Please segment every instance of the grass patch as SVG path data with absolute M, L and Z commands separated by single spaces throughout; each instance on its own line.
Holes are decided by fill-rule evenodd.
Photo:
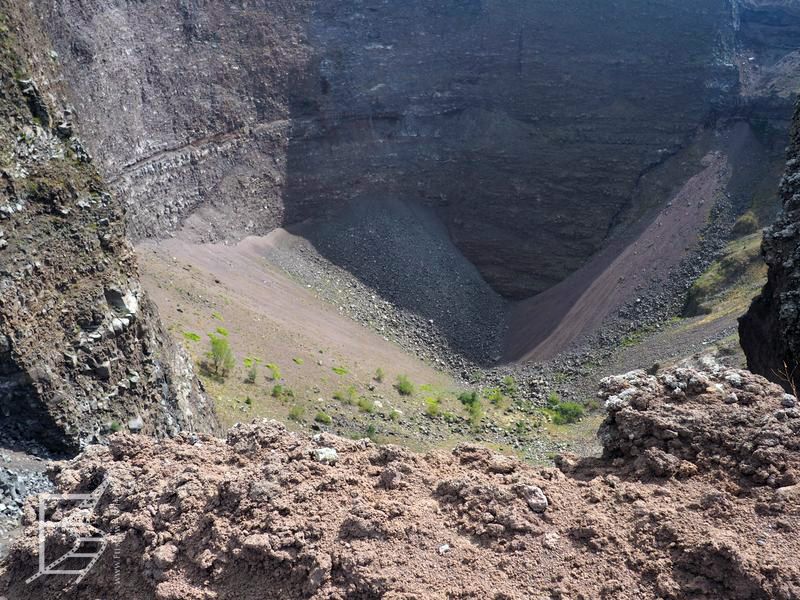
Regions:
M 360 397 L 357 403 L 358 408 L 362 412 L 370 414 L 374 412 L 375 406 L 372 400 L 365 397 Z
M 298 357 L 296 357 L 292 358 L 292 360 L 295 364 L 299 365 L 303 365 L 304 364 L 304 360 L 303 359 Z
M 433 397 L 429 397 L 425 399 L 425 414 L 430 417 L 436 417 L 440 414 L 441 408 L 441 404 L 439 398 Z
M 373 378 L 376 382 L 380 383 L 384 382 L 385 374 L 383 370 L 381 367 L 377 368 L 373 377 Z
M 332 367 L 332 371 L 338 375 L 341 376 L 347 375 L 348 371 L 345 367 L 339 366 L 335 366 L 337 367 Z
M 271 363 L 267 363 L 266 367 L 270 372 L 268 376 L 270 380 L 275 381 L 279 381 L 281 378 L 281 373 L 280 369 L 277 364 Z
M 332 423 L 332 417 L 324 412 L 320 411 L 314 416 L 314 421 L 322 424 L 329 425 Z
M 583 406 L 575 402 L 567 401 L 563 401 L 556 392 L 551 392 L 548 398 L 548 406 L 545 410 L 550 417 L 553 423 L 557 425 L 562 425 L 575 423 L 581 420 L 585 414 L 585 410 Z
M 305 409 L 299 405 L 293 405 L 289 411 L 288 416 L 290 420 L 298 422 L 302 421 L 305 413 Z
M 333 394 L 333 398 L 345 404 L 351 405 L 355 404 L 358 394 L 358 389 L 354 386 L 349 386 L 346 390 L 338 391 Z

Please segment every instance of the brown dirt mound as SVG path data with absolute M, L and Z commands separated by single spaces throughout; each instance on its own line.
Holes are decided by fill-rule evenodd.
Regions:
M 450 453 L 414 454 L 404 449 L 322 435 L 309 440 L 272 421 L 236 426 L 225 441 L 206 437 L 162 441 L 122 434 L 57 467 L 52 477 L 62 491 L 88 492 L 106 478 L 110 484 L 89 522 L 107 534 L 110 545 L 85 580 L 62 595 L 69 578 L 52 576 L 24 585 L 38 563 L 33 503 L 27 508 L 28 531 L 2 565 L 0 584 L 9 598 L 101 597 L 179 599 L 288 598 L 343 599 L 642 599 L 649 598 L 800 599 L 800 486 L 796 485 L 800 420 L 793 398 L 760 377 L 706 363 L 706 370 L 674 369 L 655 377 L 639 372 L 604 380 L 601 391 L 610 411 L 601 433 L 606 452 L 602 459 L 558 458 L 559 468 L 535 468 L 477 446 L 462 446 Z M 68 541 L 66 535 L 54 533 L 47 539 L 55 554 Z

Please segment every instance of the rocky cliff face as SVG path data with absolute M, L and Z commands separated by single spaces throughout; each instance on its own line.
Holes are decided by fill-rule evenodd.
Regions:
M 760 296 L 755 299 L 748 313 L 740 319 L 740 339 L 748 360 L 748 368 L 790 388 L 800 385 L 800 106 L 797 108 L 788 155 L 786 172 L 781 182 L 780 192 L 784 208 L 777 220 L 764 234 L 762 251 L 769 268 L 768 281 Z
M 216 425 L 213 409 L 194 379 L 189 361 L 161 326 L 155 307 L 139 286 L 135 256 L 125 236 L 124 206 L 109 193 L 73 128 L 71 112 L 62 106 L 55 68 L 56 56 L 24 7 L 4 1 L 0 3 L 0 271 L 0 434 L 5 441 L 33 440 L 57 452 L 73 452 L 102 435 L 120 429 L 167 435 L 182 429 L 212 431 Z
M 760 15 L 772 4 L 744 10 L 727 0 L 700 0 L 687 5 L 647 1 L 557 3 L 541 1 L 454 1 L 284 2 L 261 0 L 239 5 L 169 1 L 138 3 L 59 0 L 36 3 L 55 46 L 90 147 L 130 208 L 130 228 L 135 237 L 164 235 L 179 231 L 199 240 L 236 237 L 339 212 L 347 202 L 383 202 L 387 197 L 434 206 L 455 243 L 494 288 L 507 297 L 523 298 L 544 290 L 577 268 L 601 247 L 614 230 L 631 222 L 662 198 L 634 199 L 640 176 L 684 145 L 700 125 L 754 109 L 751 101 L 740 103 L 739 85 L 744 69 L 755 78 L 787 51 L 768 53 L 740 66 L 739 53 L 747 45 L 767 44 L 770 22 L 747 28 L 751 14 Z

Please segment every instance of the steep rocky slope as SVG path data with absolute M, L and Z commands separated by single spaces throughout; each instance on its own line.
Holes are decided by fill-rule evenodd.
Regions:
M 109 194 L 84 147 L 73 131 L 72 114 L 59 100 L 64 91 L 56 83 L 55 57 L 26 8 L 4 0 L 0 5 L 0 269 L 0 437 L 4 442 L 29 440 L 58 452 L 74 452 L 111 430 L 127 429 L 155 434 L 170 434 L 182 429 L 210 431 L 215 428 L 214 411 L 193 377 L 191 364 L 162 327 L 155 307 L 140 288 L 134 251 L 126 238 L 123 204 Z
M 750 369 L 784 385 L 790 389 L 800 384 L 800 265 L 796 264 L 800 256 L 800 106 L 797 107 L 788 156 L 787 168 L 780 187 L 783 209 L 777 220 L 764 234 L 762 252 L 768 267 L 768 281 L 761 293 L 754 301 L 748 313 L 740 319 L 740 338 L 747 357 Z
M 757 83 L 743 102 L 739 95 L 742 68 L 757 79 L 790 51 L 782 46 L 797 40 L 793 28 L 782 27 L 781 45 L 772 43 L 770 2 L 738 13 L 728 0 L 703 0 L 686 5 L 648 1 L 558 3 L 539 1 L 291 2 L 263 0 L 240 5 L 170 1 L 131 3 L 62 0 L 36 3 L 56 47 L 89 144 L 131 208 L 131 230 L 136 237 L 164 235 L 182 229 L 194 239 L 235 238 L 339 212 L 347 202 L 382 203 L 386 198 L 434 205 L 456 245 L 496 290 L 511 298 L 527 297 L 559 282 L 605 244 L 607 236 L 664 199 L 660 196 L 635 198 L 639 177 L 683 147 L 699 127 L 730 117 L 760 118 L 768 127 L 780 127 L 786 103 L 779 94 L 767 101 Z M 764 13 L 763 23 L 750 26 L 750 20 Z
M 79 593 L 84 597 L 184 599 L 266 598 L 507 599 L 556 598 L 786 600 L 800 597 L 800 545 L 796 533 L 800 523 L 800 418 L 795 399 L 758 376 L 705 363 L 704 370 L 678 368 L 654 377 L 639 371 L 605 380 L 600 388 L 609 413 L 601 433 L 606 452 L 602 459 L 559 458 L 559 469 L 535 468 L 475 446 L 421 456 L 399 448 L 321 435 L 310 440 L 267 422 L 233 428 L 226 440 L 187 437 L 158 444 L 139 436 L 120 435 L 53 470 L 60 491 L 85 493 L 109 482 L 87 524 L 107 535 L 109 546 L 80 585 L 55 575 L 24 584 L 37 567 L 33 503 L 27 509 L 28 536 L 20 539 L 0 569 L 0 586 L 16 599 L 44 599 Z M 71 543 L 69 531 L 53 531 L 46 539 L 54 557 Z M 66 504 L 53 514 L 53 520 L 78 515 Z

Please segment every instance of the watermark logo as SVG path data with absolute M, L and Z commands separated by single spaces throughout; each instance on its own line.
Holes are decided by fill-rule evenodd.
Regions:
M 54 575 L 64 575 L 75 576 L 74 584 L 80 583 L 102 555 L 108 545 L 104 532 L 91 525 L 89 519 L 94 512 L 104 492 L 108 486 L 108 480 L 104 479 L 102 483 L 90 494 L 43 494 L 39 496 L 38 528 L 39 550 L 39 567 L 37 572 L 25 581 L 30 583 L 43 576 Z M 71 532 L 75 540 L 70 550 L 49 563 L 46 558 L 47 533 L 54 530 L 59 530 L 63 532 Z M 61 520 L 47 520 L 47 508 L 55 503 L 78 503 L 77 507 Z

